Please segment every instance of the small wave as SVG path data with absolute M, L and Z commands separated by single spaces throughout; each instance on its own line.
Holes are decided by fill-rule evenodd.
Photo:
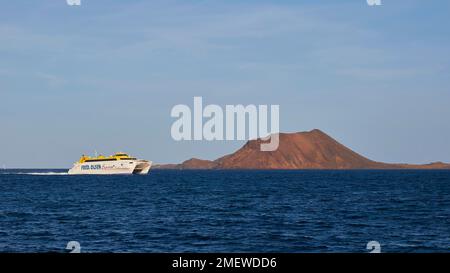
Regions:
M 68 175 L 68 173 L 66 172 L 23 172 L 19 173 L 14 173 L 12 174 L 23 175 L 37 175 L 46 176 L 63 175 Z

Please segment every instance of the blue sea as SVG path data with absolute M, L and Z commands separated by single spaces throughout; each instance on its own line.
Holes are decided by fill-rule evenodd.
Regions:
M 69 241 L 80 242 L 82 252 L 329 252 L 369 252 L 366 248 L 368 241 L 380 242 L 382 252 L 450 252 L 450 171 L 226 171 L 187 171 L 155 170 L 144 176 L 68 176 L 61 170 L 2 170 L 0 174 L 0 252 L 67 252 L 66 246 Z

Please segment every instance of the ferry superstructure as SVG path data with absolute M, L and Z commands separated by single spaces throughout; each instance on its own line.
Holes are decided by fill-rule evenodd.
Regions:
M 108 157 L 102 156 L 95 157 L 91 157 L 83 155 L 78 162 L 74 163 L 73 167 L 67 172 L 71 175 L 100 175 L 123 174 L 139 174 L 143 175 L 148 173 L 152 165 L 152 161 L 143 160 L 132 157 L 127 154 L 123 153 L 117 153 L 113 155 Z

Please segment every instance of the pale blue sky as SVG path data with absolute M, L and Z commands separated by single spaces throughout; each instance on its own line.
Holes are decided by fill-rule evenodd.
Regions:
M 170 135 L 172 105 L 181 103 L 191 105 L 194 96 L 203 96 L 205 104 L 280 104 L 281 131 L 292 132 L 319 128 L 354 150 L 374 160 L 393 162 L 423 163 L 433 161 L 450 161 L 450 2 L 446 0 L 436 1 L 410 0 L 383 0 L 382 7 L 369 7 L 364 0 L 334 1 L 256 1 L 210 0 L 156 1 L 82 0 L 82 7 L 68 7 L 64 0 L 16 1 L 1 1 L 0 16 L 0 166 L 48 168 L 69 167 L 83 153 L 99 152 L 107 154 L 122 150 L 156 162 L 177 162 L 193 157 L 212 159 L 239 148 L 243 142 L 174 142 Z

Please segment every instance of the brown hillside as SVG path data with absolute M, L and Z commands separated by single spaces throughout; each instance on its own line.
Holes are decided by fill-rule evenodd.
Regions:
M 316 129 L 308 132 L 288 133 L 281 133 L 279 146 L 276 151 L 269 152 L 260 150 L 260 144 L 262 143 L 261 139 L 248 141 L 244 146 L 234 153 L 220 158 L 214 161 L 202 160 L 194 158 L 186 161 L 181 164 L 176 165 L 176 169 L 450 169 L 450 164 L 438 162 L 425 165 L 397 164 L 390 164 L 372 161 L 353 151 L 338 142 L 320 130 Z

